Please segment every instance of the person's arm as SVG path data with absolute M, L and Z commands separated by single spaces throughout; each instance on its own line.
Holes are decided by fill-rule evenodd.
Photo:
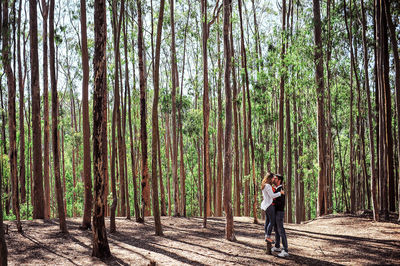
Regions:
M 281 192 L 276 192 L 275 194 L 272 190 L 272 187 L 270 185 L 266 185 L 266 191 L 269 196 L 274 199 L 275 198 L 279 197 L 280 195 L 281 197 Z

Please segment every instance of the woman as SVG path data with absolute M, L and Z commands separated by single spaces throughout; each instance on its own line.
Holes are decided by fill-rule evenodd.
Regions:
M 273 239 L 272 241 L 271 236 L 272 229 L 275 224 L 275 207 L 276 206 L 272 205 L 273 199 L 278 197 L 284 194 L 284 191 L 279 191 L 281 192 L 274 193 L 271 185 L 272 183 L 272 179 L 274 178 L 274 174 L 272 173 L 267 173 L 262 181 L 261 186 L 263 196 L 263 200 L 261 204 L 261 209 L 265 211 L 266 212 L 265 229 L 265 241 L 272 243 L 273 243 Z

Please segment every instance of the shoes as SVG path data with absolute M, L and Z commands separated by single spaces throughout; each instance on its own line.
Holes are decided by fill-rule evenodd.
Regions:
M 281 252 L 281 249 L 276 247 L 272 247 L 271 250 L 271 252 Z
M 265 237 L 265 242 L 273 244 L 275 243 L 271 238 L 267 237 Z
M 284 258 L 285 257 L 289 257 L 289 254 L 284 250 L 282 250 L 277 256 Z

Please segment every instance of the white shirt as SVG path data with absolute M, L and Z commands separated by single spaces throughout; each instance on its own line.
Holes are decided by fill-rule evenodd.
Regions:
M 280 192 L 274 193 L 270 184 L 266 184 L 263 190 L 262 191 L 263 196 L 263 200 L 261 203 L 261 209 L 265 211 L 266 211 L 268 207 L 272 204 L 274 198 L 281 196 L 281 194 Z

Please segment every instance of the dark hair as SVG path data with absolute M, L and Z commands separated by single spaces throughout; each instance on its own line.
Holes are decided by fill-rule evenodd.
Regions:
M 284 178 L 282 175 L 276 174 L 275 175 L 281 182 L 282 185 Z

